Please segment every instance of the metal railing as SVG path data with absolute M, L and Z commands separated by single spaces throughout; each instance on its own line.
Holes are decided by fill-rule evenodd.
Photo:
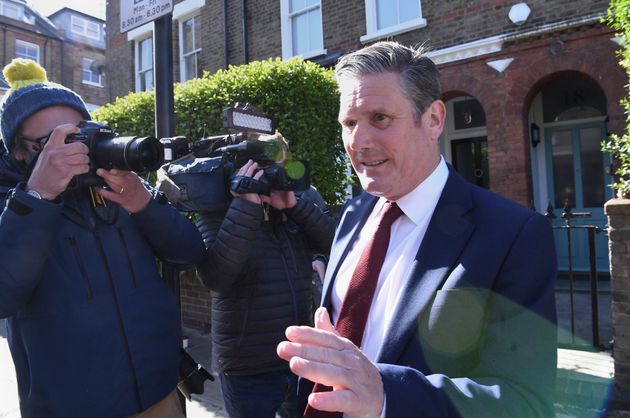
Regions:
M 598 294 L 599 296 L 595 238 L 597 234 L 604 233 L 606 235 L 609 229 L 594 225 L 576 225 L 572 223 L 573 219 L 579 218 L 583 219 L 592 217 L 592 212 L 573 212 L 568 204 L 566 203 L 561 216 L 564 220 L 564 225 L 551 226 L 555 230 L 562 230 L 566 231 L 568 262 L 569 298 L 571 333 L 571 346 L 577 345 L 575 338 L 576 334 L 575 329 L 575 310 L 574 295 L 575 289 L 572 248 L 572 232 L 575 230 L 586 230 L 588 238 L 589 268 L 590 297 L 591 307 L 591 321 L 592 343 L 593 347 L 604 350 L 606 348 L 600 341 L 600 330 L 599 305 Z M 553 206 L 549 203 L 545 216 L 551 221 L 556 218 Z

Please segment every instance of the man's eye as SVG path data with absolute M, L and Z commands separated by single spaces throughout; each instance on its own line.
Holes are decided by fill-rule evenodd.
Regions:
M 389 117 L 383 114 L 375 114 L 372 119 L 374 124 L 379 127 L 383 127 L 387 125 L 389 123 L 390 119 Z
M 348 120 L 343 122 L 343 126 L 348 129 L 350 129 L 356 126 L 357 122 L 353 120 Z

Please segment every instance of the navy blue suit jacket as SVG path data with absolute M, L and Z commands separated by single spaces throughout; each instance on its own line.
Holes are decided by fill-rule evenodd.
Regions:
M 380 370 L 386 394 L 386 416 L 391 418 L 418 417 L 553 417 L 553 398 L 556 369 L 556 347 L 557 339 L 554 295 L 556 260 L 551 226 L 544 216 L 467 182 L 452 169 L 413 264 L 401 299 L 376 362 Z M 369 194 L 364 194 L 347 202 L 341 215 L 332 249 L 323 292 L 322 305 L 330 308 L 330 294 L 339 266 L 377 199 Z M 302 379 L 300 386 L 300 400 L 303 407 L 312 384 Z

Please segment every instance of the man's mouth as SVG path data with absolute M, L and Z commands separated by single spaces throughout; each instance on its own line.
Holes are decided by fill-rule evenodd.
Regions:
M 380 160 L 367 162 L 365 161 L 361 162 L 362 165 L 368 167 L 373 167 L 378 166 L 386 162 L 388 160 L 384 159 L 386 160 Z

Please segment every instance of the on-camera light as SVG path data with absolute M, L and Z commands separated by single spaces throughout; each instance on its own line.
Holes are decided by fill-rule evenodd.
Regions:
M 272 118 L 267 117 L 266 115 L 248 104 L 244 107 L 239 107 L 238 104 L 234 107 L 228 108 L 224 110 L 222 115 L 223 119 L 223 126 L 226 128 L 242 132 L 252 131 L 262 133 L 271 134 L 275 133 L 275 124 Z

